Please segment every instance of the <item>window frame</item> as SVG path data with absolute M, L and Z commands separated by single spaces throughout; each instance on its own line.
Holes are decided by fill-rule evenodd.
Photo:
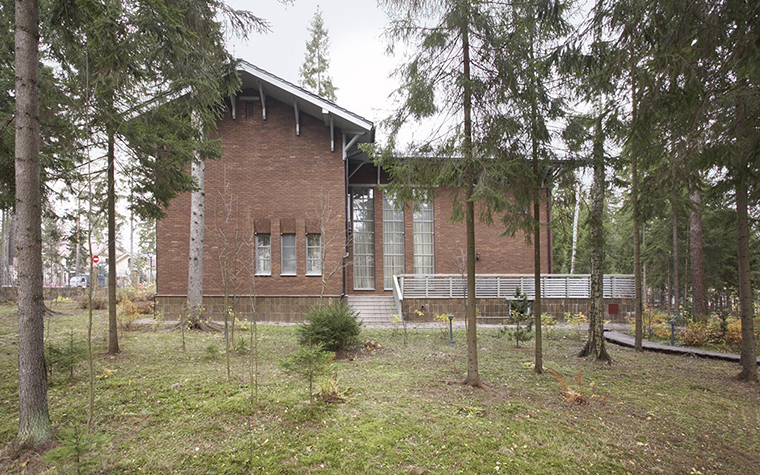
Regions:
M 295 233 L 281 233 L 281 263 L 280 276 L 297 276 L 297 242 Z M 292 251 L 292 256 L 286 256 L 286 248 Z M 286 247 L 285 239 L 292 239 L 292 245 L 289 243 Z
M 306 233 L 306 276 L 323 276 L 322 250 L 322 246 L 321 233 Z M 310 239 L 316 236 L 318 239 L 318 244 L 314 245 L 310 244 Z M 316 250 L 317 254 L 315 258 L 311 256 L 310 252 Z M 318 269 L 318 271 L 313 270 L 315 262 Z
M 254 276 L 271 276 L 272 272 L 271 257 L 272 257 L 271 248 L 271 233 L 255 233 L 255 264 L 256 266 Z M 269 241 L 267 245 L 261 245 L 260 238 L 264 238 L 266 236 Z M 268 271 L 264 270 L 260 270 L 263 263 L 268 263 Z M 264 255 L 263 250 L 267 251 L 268 255 Z
M 432 200 L 417 202 L 413 215 L 413 266 L 414 274 L 419 275 L 435 275 L 435 230 L 434 207 Z M 426 253 L 420 252 L 425 246 L 430 246 L 430 252 Z M 425 237 L 429 237 L 429 242 L 425 242 Z M 429 265 L 423 264 L 429 260 Z
M 383 285 L 384 290 L 393 290 L 393 285 L 392 276 L 396 274 L 403 274 L 405 270 L 405 238 L 404 221 L 405 215 L 403 207 L 399 208 L 397 206 L 396 199 L 383 193 Z M 400 242 L 391 242 L 395 236 L 398 240 L 398 236 L 400 236 Z M 396 229 L 389 231 L 391 227 L 397 228 L 400 222 L 400 232 Z M 400 265 L 395 261 L 400 257 Z M 396 249 L 389 249 L 394 246 Z M 388 252 L 390 250 L 394 252 Z
M 374 188 L 352 188 L 351 193 L 352 233 L 353 249 L 353 290 L 375 290 L 375 243 Z M 357 198 L 361 196 L 369 205 L 361 208 L 361 212 L 365 210 L 371 219 L 356 220 L 357 212 Z M 369 253 L 356 251 L 370 249 Z

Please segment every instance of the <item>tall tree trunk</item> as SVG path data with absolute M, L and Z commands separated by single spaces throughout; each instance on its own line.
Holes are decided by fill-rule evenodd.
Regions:
M 581 182 L 578 180 L 575 193 L 575 203 L 573 219 L 572 238 L 572 242 L 570 264 L 570 274 L 574 274 L 575 270 L 575 260 L 577 251 L 578 231 L 580 210 L 581 188 Z
M 673 296 L 672 289 L 672 262 L 668 259 L 667 274 L 667 280 L 666 291 L 667 295 L 666 308 L 669 312 L 672 311 L 672 294 Z
M 203 288 L 203 262 L 205 219 L 205 162 L 201 160 L 195 160 L 192 166 L 192 175 L 198 187 L 198 191 L 194 191 L 191 196 L 191 213 L 189 259 L 188 272 L 187 310 L 190 323 L 193 327 L 200 327 L 203 310 L 202 306 Z
M 748 192 L 746 184 L 738 178 L 736 189 L 737 233 L 738 255 L 739 301 L 742 340 L 741 347 L 741 363 L 742 369 L 737 378 L 742 381 L 758 381 L 755 339 L 754 334 L 754 309 L 751 282 L 749 239 Z
M 468 361 L 467 366 L 467 376 L 463 383 L 472 386 L 481 387 L 482 383 L 479 375 L 477 343 L 477 305 L 475 285 L 475 227 L 474 204 L 471 199 L 473 192 L 473 185 L 468 186 L 466 206 L 467 260 L 467 327 L 466 332 Z
M 138 284 L 135 273 L 136 269 L 134 265 L 135 264 L 134 243 L 134 211 L 130 210 L 130 249 L 129 266 L 130 282 L 132 287 L 137 287 Z
M 673 272 L 672 276 L 673 280 L 672 289 L 672 295 L 673 313 L 680 316 L 680 299 L 679 276 L 679 270 L 678 235 L 678 220 L 676 204 L 676 200 L 672 197 L 671 201 L 672 213 L 672 243 L 673 265 Z
M 15 203 L 17 219 L 18 267 L 18 332 L 19 424 L 16 443 L 19 447 L 38 449 L 53 441 L 53 433 L 48 411 L 46 374 L 44 352 L 44 302 L 43 298 L 40 178 L 39 71 L 39 9 L 37 0 L 15 0 L 15 86 L 16 96 L 15 141 L 15 174 L 16 190 Z
M 632 203 L 633 225 L 634 267 L 634 303 L 635 325 L 635 342 L 634 347 L 636 351 L 643 351 L 643 330 L 642 297 L 642 279 L 641 256 L 641 234 L 639 222 L 638 187 L 638 158 L 634 155 L 632 158 L 632 189 L 631 196 Z
M 594 173 L 591 192 L 592 198 L 592 207 L 589 218 L 590 226 L 591 254 L 591 299 L 588 334 L 588 340 L 578 356 L 593 356 L 595 360 L 611 363 L 611 359 L 606 350 L 603 332 L 604 318 L 604 297 L 603 286 L 605 243 L 603 224 L 605 191 L 605 158 L 604 147 L 605 135 L 603 127 L 603 97 L 601 88 L 597 93 L 595 101 L 595 126 L 592 155 Z M 602 28 L 601 23 L 597 22 L 594 28 L 595 41 L 600 42 L 602 37 Z M 601 0 L 597 0 L 597 8 L 601 9 Z
M 599 105 L 593 149 L 594 169 L 594 175 L 591 192 L 592 196 L 592 207 L 589 218 L 590 224 L 591 256 L 591 303 L 587 341 L 579 356 L 592 356 L 596 360 L 611 363 L 612 359 L 606 351 L 604 336 L 604 295 L 603 286 L 604 264 L 604 252 L 605 240 L 603 226 L 603 219 L 605 191 L 605 170 L 601 108 Z
M 537 157 L 533 157 L 533 167 L 534 175 L 537 180 L 537 187 L 536 194 L 533 205 L 534 218 L 533 229 L 534 239 L 534 283 L 535 293 L 533 310 L 534 314 L 535 338 L 535 357 L 534 372 L 537 374 L 544 374 L 542 359 L 542 336 L 541 319 L 542 311 L 541 288 L 541 268 L 540 235 L 540 201 L 539 197 L 540 189 L 540 181 L 538 181 L 538 168 Z
M 635 328 L 635 338 L 634 347 L 636 351 L 643 351 L 643 326 L 642 303 L 642 284 L 641 261 L 641 237 L 639 223 L 639 203 L 638 198 L 639 188 L 638 165 L 638 156 L 636 151 L 633 151 L 631 158 L 631 204 L 632 204 L 634 260 L 634 306 Z M 635 76 L 633 76 L 632 87 L 632 122 L 636 124 L 638 113 L 638 103 Z
M 16 256 L 16 236 L 18 225 L 16 212 L 11 212 L 10 217 L 10 229 L 8 235 L 9 239 L 8 246 L 8 258 L 6 272 L 6 281 L 7 285 L 12 285 L 13 281 L 14 259 Z
M 6 285 L 5 276 L 5 271 L 7 263 L 7 252 L 6 248 L 7 244 L 7 235 L 8 231 L 7 222 L 7 218 L 8 210 L 2 210 L 1 214 L 2 218 L 2 244 L 0 247 L 0 285 Z
M 470 164 L 466 171 L 469 182 L 466 194 L 466 229 L 467 237 L 466 241 L 467 251 L 467 348 L 468 356 L 467 375 L 463 383 L 471 386 L 482 387 L 482 383 L 479 375 L 477 348 L 477 303 L 475 291 L 475 265 L 476 261 L 475 250 L 475 220 L 474 203 L 472 199 L 474 191 L 474 173 Z M 471 117 L 472 99 L 472 88 L 470 75 L 469 12 L 466 7 L 463 14 L 462 37 L 463 65 L 463 88 L 464 138 L 463 142 L 465 158 L 468 162 L 472 162 L 472 121 Z
M 80 235 L 81 229 L 81 201 L 79 197 L 77 197 L 77 205 L 76 230 L 75 241 L 76 245 L 75 254 L 75 271 L 77 274 L 80 273 L 81 261 L 80 249 L 81 249 Z
M 107 156 L 108 158 L 108 226 L 108 287 L 109 303 L 108 307 L 109 311 L 109 344 L 108 355 L 114 355 L 120 352 L 118 340 L 118 334 L 116 312 L 116 217 L 115 203 L 116 201 L 115 182 L 115 137 L 113 132 L 109 132 Z M 97 273 L 93 279 L 97 282 Z M 90 285 L 95 285 L 92 281 Z
M 645 304 L 651 305 L 650 296 L 647 285 L 647 263 L 645 259 L 641 264 L 642 284 L 642 299 Z M 642 250 L 646 248 L 646 223 L 641 223 L 641 246 Z
M 9 253 L 8 251 L 10 243 L 9 234 L 12 230 L 10 228 L 9 221 L 10 210 L 2 210 L 2 249 L 0 249 L 0 285 L 9 285 L 7 277 L 9 261 Z
M 534 306 L 533 310 L 535 331 L 535 356 L 534 373 L 543 375 L 541 321 L 542 308 L 541 293 L 541 250 L 540 227 L 540 208 L 541 178 L 539 174 L 538 128 L 537 123 L 538 110 L 537 106 L 534 58 L 535 25 L 533 25 L 530 32 L 529 51 L 529 56 L 531 99 L 531 144 L 532 166 L 535 183 L 533 206 L 534 221 L 533 226 L 534 268 Z M 533 21 L 533 7 L 529 3 L 529 21 Z
M 692 204 L 692 209 L 690 215 L 690 244 L 691 274 L 693 309 L 695 317 L 697 321 L 706 322 L 708 315 L 708 305 L 703 248 L 702 214 L 701 203 L 701 190 L 698 180 L 695 179 L 690 196 Z

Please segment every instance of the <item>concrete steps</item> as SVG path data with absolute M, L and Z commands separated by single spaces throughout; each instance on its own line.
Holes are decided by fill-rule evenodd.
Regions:
M 396 313 L 393 296 L 363 295 L 348 295 L 347 300 L 348 304 L 354 308 L 359 314 L 359 319 L 363 322 L 365 326 L 387 326 L 391 324 L 393 320 L 393 314 Z

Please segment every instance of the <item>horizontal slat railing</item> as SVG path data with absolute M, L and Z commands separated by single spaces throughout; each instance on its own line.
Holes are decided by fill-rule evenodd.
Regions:
M 406 274 L 397 276 L 399 285 L 398 293 L 402 299 L 415 298 L 463 298 L 466 294 L 466 278 L 457 274 L 442 274 L 426 275 Z M 529 299 L 533 299 L 535 295 L 534 275 L 530 274 L 481 274 L 476 276 L 476 298 L 495 298 L 506 299 L 514 296 L 518 287 Z M 590 274 L 541 274 L 541 294 L 543 298 L 590 298 Z M 634 284 L 633 275 L 619 274 L 606 274 L 604 278 L 604 298 L 634 298 Z

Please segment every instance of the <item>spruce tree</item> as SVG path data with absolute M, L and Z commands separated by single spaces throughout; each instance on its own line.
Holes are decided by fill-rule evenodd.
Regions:
M 36 0 L 15 2 L 15 92 L 16 100 L 15 139 L 16 213 L 18 221 L 17 233 L 18 271 L 18 324 L 19 425 L 16 443 L 23 448 L 39 449 L 53 440 L 53 433 L 48 411 L 43 332 L 44 303 L 43 294 L 41 240 L 40 158 L 39 79 L 39 6 Z
M 496 96 L 495 107 L 488 114 L 487 143 L 500 163 L 498 177 L 509 183 L 509 191 L 518 206 L 503 215 L 502 221 L 510 235 L 519 229 L 532 239 L 534 254 L 534 286 L 536 290 L 533 310 L 536 333 L 534 372 L 543 374 L 541 326 L 541 248 L 541 229 L 540 206 L 545 200 L 542 190 L 548 188 L 551 172 L 545 162 L 556 159 L 551 143 L 555 136 L 547 125 L 562 118 L 565 107 L 554 86 L 557 78 L 556 58 L 557 47 L 569 30 L 566 18 L 569 5 L 563 0 L 536 3 L 528 0 L 512 2 L 502 8 L 494 38 L 494 63 L 497 75 L 493 86 Z M 531 207 L 533 213 L 523 211 Z
M 336 93 L 337 88 L 333 85 L 329 72 L 330 61 L 329 56 L 329 48 L 330 44 L 328 35 L 328 31 L 325 27 L 321 10 L 318 8 L 312 20 L 309 28 L 310 38 L 306 43 L 306 51 L 303 64 L 300 69 L 301 85 L 310 90 L 319 96 L 334 102 L 336 101 Z
M 415 49 L 409 60 L 396 72 L 401 84 L 395 95 L 399 102 L 396 112 L 383 123 L 390 131 L 389 144 L 376 159 L 377 164 L 388 170 L 391 180 L 387 190 L 402 202 L 418 202 L 432 199 L 441 186 L 452 193 L 454 204 L 452 219 L 465 222 L 466 250 L 467 374 L 462 384 L 482 387 L 478 366 L 477 347 L 475 277 L 475 236 L 476 202 L 484 222 L 492 222 L 492 212 L 503 210 L 506 204 L 505 177 L 497 173 L 496 163 L 488 153 L 486 142 L 487 112 L 494 107 L 494 88 L 497 22 L 502 7 L 469 0 L 386 0 L 386 5 L 392 18 L 387 34 L 391 42 L 403 41 Z M 402 151 L 396 150 L 397 133 L 406 125 L 413 125 L 423 119 L 435 119 L 441 123 L 433 133 Z

